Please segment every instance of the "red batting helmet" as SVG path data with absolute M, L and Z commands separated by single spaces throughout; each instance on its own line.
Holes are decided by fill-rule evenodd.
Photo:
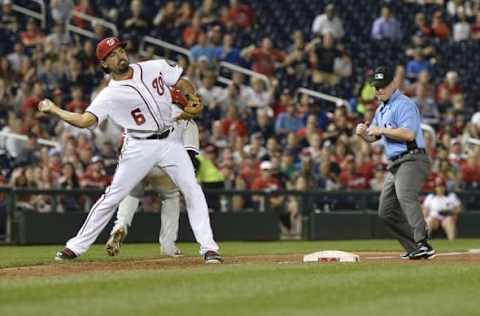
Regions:
M 116 37 L 108 37 L 99 42 L 96 47 L 96 56 L 99 61 L 104 60 L 115 48 L 120 47 L 125 47 L 126 45 L 127 44 L 121 41 Z

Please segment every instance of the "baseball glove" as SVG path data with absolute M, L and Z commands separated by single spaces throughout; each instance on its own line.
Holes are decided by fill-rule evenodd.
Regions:
M 180 107 L 183 111 L 178 118 L 179 119 L 189 120 L 199 116 L 203 110 L 203 106 L 200 99 L 197 95 L 186 94 L 184 95 L 181 90 L 174 88 L 171 90 L 172 102 Z

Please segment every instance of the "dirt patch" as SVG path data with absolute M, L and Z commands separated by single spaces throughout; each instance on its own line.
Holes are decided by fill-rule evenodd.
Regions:
M 156 270 L 161 269 L 201 267 L 205 265 L 199 257 L 184 257 L 182 258 L 166 258 L 123 261 L 100 261 L 96 262 L 82 261 L 65 262 L 23 267 L 13 267 L 0 269 L 0 278 L 17 278 L 57 276 L 77 274 L 95 273 L 109 271 Z M 458 252 L 452 253 L 442 253 L 432 260 L 410 261 L 412 260 L 401 260 L 398 252 L 356 252 L 360 257 L 360 262 L 403 262 L 407 264 L 415 264 L 451 262 L 456 262 L 480 264 L 480 253 L 475 253 Z M 303 260 L 303 254 L 283 254 L 277 255 L 237 256 L 225 257 L 225 264 L 257 264 L 261 263 L 280 264 L 290 264 L 301 263 Z

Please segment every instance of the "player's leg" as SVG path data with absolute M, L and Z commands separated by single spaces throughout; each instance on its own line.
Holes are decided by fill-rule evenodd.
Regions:
M 156 146 L 152 146 L 145 143 L 140 143 L 146 141 L 137 141 L 127 140 L 122 150 L 117 168 L 113 177 L 111 185 L 107 188 L 102 196 L 92 207 L 84 223 L 75 237 L 69 240 L 66 245 L 69 250 L 67 256 L 62 252 L 57 253 L 56 260 L 70 259 L 70 255 L 73 251 L 74 256 L 79 256 L 86 252 L 93 243 L 112 217 L 118 205 L 129 193 L 135 186 L 148 172 L 157 161 L 157 157 L 155 157 L 155 152 L 159 148 Z
M 134 215 L 138 208 L 140 201 L 141 200 L 137 197 L 130 194 L 120 202 L 117 213 L 117 218 L 115 224 L 110 233 L 110 236 L 106 244 L 105 248 L 108 255 L 113 256 L 117 255 L 119 253 L 121 245 L 128 233 L 128 229 L 130 226 Z
M 385 178 L 384 185 L 379 202 L 379 216 L 404 248 L 409 253 L 415 249 L 416 249 L 416 244 L 414 240 L 411 228 L 408 224 L 398 202 L 396 195 L 394 177 L 392 173 L 388 172 Z
M 217 254 L 218 246 L 214 240 L 210 222 L 206 200 L 202 190 L 195 177 L 193 165 L 187 153 L 182 144 L 174 142 L 169 142 L 171 147 L 162 161 L 162 168 L 166 171 L 170 178 L 177 186 L 184 197 L 190 223 L 195 237 L 200 246 L 200 254 L 206 258 L 206 262 L 221 262 L 221 257 Z
M 182 255 L 181 250 L 177 248 L 175 243 L 177 239 L 179 223 L 180 205 L 180 195 L 176 187 L 168 191 L 162 192 L 163 202 L 162 200 L 161 219 L 161 227 L 159 237 L 160 248 L 162 254 L 175 257 Z

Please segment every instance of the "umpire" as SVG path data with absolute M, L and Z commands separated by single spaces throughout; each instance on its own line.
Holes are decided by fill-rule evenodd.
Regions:
M 369 143 L 381 139 L 384 146 L 385 153 L 389 160 L 388 172 L 385 178 L 384 187 L 380 197 L 379 210 L 379 215 L 407 252 L 400 257 L 404 259 L 430 259 L 435 257 L 435 250 L 428 244 L 426 225 L 418 199 L 420 191 L 430 171 L 430 161 L 425 151 L 425 144 L 420 126 L 421 116 L 414 102 L 398 90 L 399 78 L 395 77 L 394 69 L 386 66 L 380 66 L 375 71 L 371 83 L 376 89 L 376 96 L 381 102 L 370 125 L 359 123 L 356 128 L 356 134 Z

